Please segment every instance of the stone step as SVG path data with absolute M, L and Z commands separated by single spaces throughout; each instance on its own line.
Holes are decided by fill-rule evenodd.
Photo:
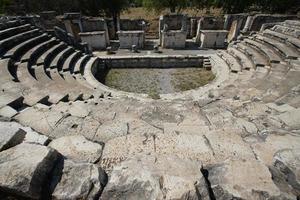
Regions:
M 236 48 L 232 47 L 228 47 L 227 51 L 239 59 L 239 60 L 242 65 L 243 69 L 250 70 L 250 69 L 254 69 L 255 67 L 254 68 L 254 64 L 251 59 L 252 58 L 250 58 L 245 54 Z
M 81 73 L 83 73 L 84 67 L 85 64 L 87 63 L 91 56 L 89 55 L 83 55 L 76 63 L 72 72 L 72 73 L 76 74 Z
M 41 66 L 33 66 L 35 76 L 38 81 L 38 83 L 39 87 L 44 86 L 44 90 L 49 91 L 49 101 L 53 103 L 61 97 L 67 98 L 70 101 L 74 101 L 78 99 L 82 98 L 82 96 L 88 96 L 89 99 L 91 95 L 89 89 L 80 85 L 71 75 L 69 72 L 64 73 L 63 76 L 60 75 L 57 68 L 52 69 L 48 68 L 45 72 L 44 66 L 40 65 Z M 53 100 L 52 95 L 53 91 L 55 95 L 55 101 Z M 85 95 L 85 93 L 89 94 L 90 95 Z M 46 74 L 49 73 L 49 76 Z M 60 97 L 58 94 L 60 94 L 61 93 Z
M 7 38 L 1 41 L 0 42 L 0 52 L 2 56 L 8 48 L 9 49 L 13 46 L 15 46 L 24 41 L 41 34 L 41 33 L 39 29 L 36 29 L 32 30 L 18 34 L 14 36 Z
M 77 82 L 84 86 L 92 90 L 96 89 L 92 87 L 86 80 L 82 75 L 83 74 L 77 73 L 79 74 L 73 74 L 74 78 L 75 76 L 76 81 L 79 81 Z
M 2 117 L 10 119 L 19 113 L 18 112 L 18 111 L 13 108 L 10 106 L 5 106 L 2 108 L 0 108 L 0 117 Z
M 0 23 L 0 30 L 3 30 L 11 28 L 18 26 L 24 25 L 25 24 L 24 21 L 20 20 L 11 20 L 13 21 L 9 21 L 4 23 Z
M 82 52 L 81 51 L 77 51 L 75 52 L 68 57 L 63 64 L 62 69 L 60 69 L 64 72 L 68 71 L 72 71 L 74 68 L 75 64 L 78 60 L 82 54 Z
M 11 80 L 15 79 L 15 76 L 12 74 L 11 73 L 9 69 L 9 66 L 12 64 L 10 59 L 0 59 L 0 72 L 2 76 L 1 75 L 2 80 L 0 81 L 2 81 L 4 77 L 5 79 L 6 80 Z
M 58 54 L 54 57 L 49 65 L 49 68 L 58 68 L 68 56 L 74 52 L 74 48 L 69 46 L 63 50 Z
M 228 53 L 224 51 L 221 51 L 219 55 L 226 61 L 230 68 L 231 72 L 237 73 L 242 71 L 242 67 L 236 58 L 231 55 Z
M 30 30 L 32 26 L 29 24 L 24 24 L 26 25 L 22 25 L 6 29 L 0 31 L 0 36 L 1 40 L 3 40 L 9 37 L 11 37 L 15 35 L 19 34 L 23 32 L 29 31 Z
M 256 37 L 257 39 L 262 41 L 274 47 L 275 48 L 284 55 L 285 55 L 285 58 L 290 59 L 297 59 L 300 55 L 295 48 L 292 47 L 278 41 L 261 35 L 257 35 Z
M 43 53 L 46 49 L 50 48 L 56 44 L 58 43 L 57 39 L 53 37 L 48 41 L 42 43 L 34 47 L 26 52 L 20 59 L 21 62 L 25 62 L 29 61 L 33 62 L 38 56 L 39 55 Z
M 50 63 L 48 62 L 50 62 L 52 57 L 61 51 L 68 46 L 63 42 L 60 42 L 60 43 L 52 47 L 46 51 L 40 56 L 39 57 L 36 62 L 36 65 L 44 65 L 42 64 L 46 65 Z
M 300 22 L 295 20 L 286 20 L 286 22 L 285 20 L 283 24 L 290 27 L 295 28 L 296 28 L 300 29 Z
M 300 37 L 300 29 L 289 28 L 281 25 L 277 25 L 275 26 L 270 30 L 272 30 L 276 32 L 288 35 L 293 37 L 298 38 Z
M 86 100 L 92 98 L 92 93 L 93 93 L 89 88 L 84 86 L 85 85 L 81 85 L 69 72 L 63 72 L 62 74 L 67 83 L 73 87 L 77 89 L 76 90 L 77 92 L 81 92 L 83 94 L 82 96 L 83 100 Z
M 276 52 L 273 48 L 268 46 L 264 44 L 259 41 L 252 40 L 248 39 L 244 39 L 244 41 L 248 44 L 252 46 L 262 53 L 267 57 L 268 57 L 270 63 L 278 63 L 283 61 L 282 59 Z
M 23 100 L 23 96 L 19 94 L 12 93 L 0 91 L 0 108 L 2 108 L 9 105 L 14 104 L 16 102 L 22 102 Z
M 6 53 L 3 57 L 6 58 L 11 57 L 15 60 L 18 61 L 27 51 L 40 43 L 44 42 L 49 39 L 49 38 L 48 34 L 45 33 L 43 34 L 28 40 L 14 47 L 8 51 Z
M 237 44 L 238 48 L 245 52 L 246 53 L 250 56 L 253 62 L 256 66 L 257 67 L 262 67 L 267 66 L 269 65 L 268 60 L 265 56 L 260 53 L 255 49 L 246 44 L 247 43 L 242 42 Z
M 281 41 L 288 42 L 297 47 L 298 48 L 300 48 L 300 39 L 298 39 L 294 37 L 278 32 L 270 30 L 271 29 L 268 29 L 266 30 L 261 34 L 265 35 L 280 39 Z

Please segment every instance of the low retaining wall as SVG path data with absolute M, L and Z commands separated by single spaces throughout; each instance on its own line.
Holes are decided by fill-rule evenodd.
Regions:
M 205 57 L 201 56 L 189 56 L 173 55 L 171 56 L 121 56 L 105 57 L 101 58 L 105 64 L 106 68 L 173 68 L 194 67 L 203 67 L 203 64 Z

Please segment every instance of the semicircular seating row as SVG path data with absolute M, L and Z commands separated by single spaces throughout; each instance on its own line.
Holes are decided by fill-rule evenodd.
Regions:
M 242 36 L 236 41 L 230 44 L 227 50 L 219 51 L 218 55 L 225 61 L 232 72 L 237 74 L 238 78 L 235 82 L 236 87 L 232 87 L 232 93 L 242 92 L 244 97 L 248 97 L 245 93 L 256 90 L 255 96 L 259 95 L 267 102 L 275 102 L 282 103 L 283 99 L 287 100 L 290 94 L 295 87 L 300 85 L 300 21 L 295 21 L 287 20 L 287 21 L 280 23 L 269 29 L 254 33 L 249 36 Z M 300 102 L 298 98 L 294 106 L 298 107 Z M 230 91 L 223 89 L 224 94 Z
M 85 66 L 94 64 L 99 59 L 76 49 L 54 36 L 44 32 L 37 28 L 20 20 L 16 20 L 0 24 L 0 73 L 1 99 L 0 106 L 12 104 L 21 100 L 25 104 L 30 106 L 40 102 L 46 102 L 52 104 L 61 101 L 65 101 L 84 100 L 92 98 L 99 93 L 83 77 L 83 73 Z
M 56 103 L 60 101 L 70 101 L 93 98 L 99 91 L 86 81 L 84 77 L 84 69 L 89 65 L 93 65 L 99 59 L 84 53 L 65 43 L 55 37 L 44 32 L 29 24 L 19 21 L 11 21 L 0 25 L 0 85 L 1 89 L 0 94 L 0 107 L 21 101 L 27 105 L 31 106 L 39 102 Z M 248 88 L 257 88 L 269 101 L 273 101 L 285 94 L 293 87 L 300 84 L 299 71 L 300 73 L 300 62 L 298 58 L 300 57 L 300 22 L 288 20 L 273 27 L 246 37 L 242 37 L 237 41 L 230 44 L 227 50 L 218 53 L 221 58 L 225 61 L 233 73 L 238 75 L 233 93 L 238 91 L 246 93 Z M 277 91 L 276 97 L 272 94 L 266 95 L 272 89 Z M 229 92 L 227 87 L 223 92 Z

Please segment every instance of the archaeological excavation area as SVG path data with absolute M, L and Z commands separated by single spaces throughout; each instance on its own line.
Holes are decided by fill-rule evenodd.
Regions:
M 206 16 L 196 17 L 180 14 L 160 15 L 157 30 L 157 37 L 149 37 L 149 24 L 143 20 L 120 19 L 116 30 L 107 19 L 83 16 L 79 13 L 66 13 L 62 16 L 56 16 L 55 12 L 47 11 L 39 15 L 13 16 L 0 17 L 0 199 L 10 200 L 29 199 L 80 200 L 86 199 L 111 200 L 300 200 L 300 19 L 295 15 L 243 14 L 228 14 L 221 17 Z

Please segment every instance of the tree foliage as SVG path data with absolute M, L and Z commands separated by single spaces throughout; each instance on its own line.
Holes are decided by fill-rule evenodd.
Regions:
M 214 7 L 218 7 L 223 9 L 224 13 L 235 13 L 246 12 L 254 9 L 257 11 L 273 13 L 285 13 L 291 11 L 296 11 L 300 6 L 300 0 L 0 0 L 0 14 L 2 11 L 13 15 L 14 7 L 17 10 L 23 9 L 27 13 L 36 13 L 48 10 L 55 10 L 58 14 L 62 14 L 65 12 L 81 12 L 85 15 L 97 16 L 101 10 L 110 16 L 116 16 L 123 10 L 130 6 L 140 6 L 142 5 L 150 9 L 159 11 L 168 9 L 172 12 L 179 12 L 184 8 L 188 7 L 196 9 L 200 9 Z
M 190 1 L 188 0 L 143 0 L 143 4 L 146 8 L 159 11 L 166 9 L 169 9 L 171 13 L 178 12 L 182 9 L 188 6 Z

